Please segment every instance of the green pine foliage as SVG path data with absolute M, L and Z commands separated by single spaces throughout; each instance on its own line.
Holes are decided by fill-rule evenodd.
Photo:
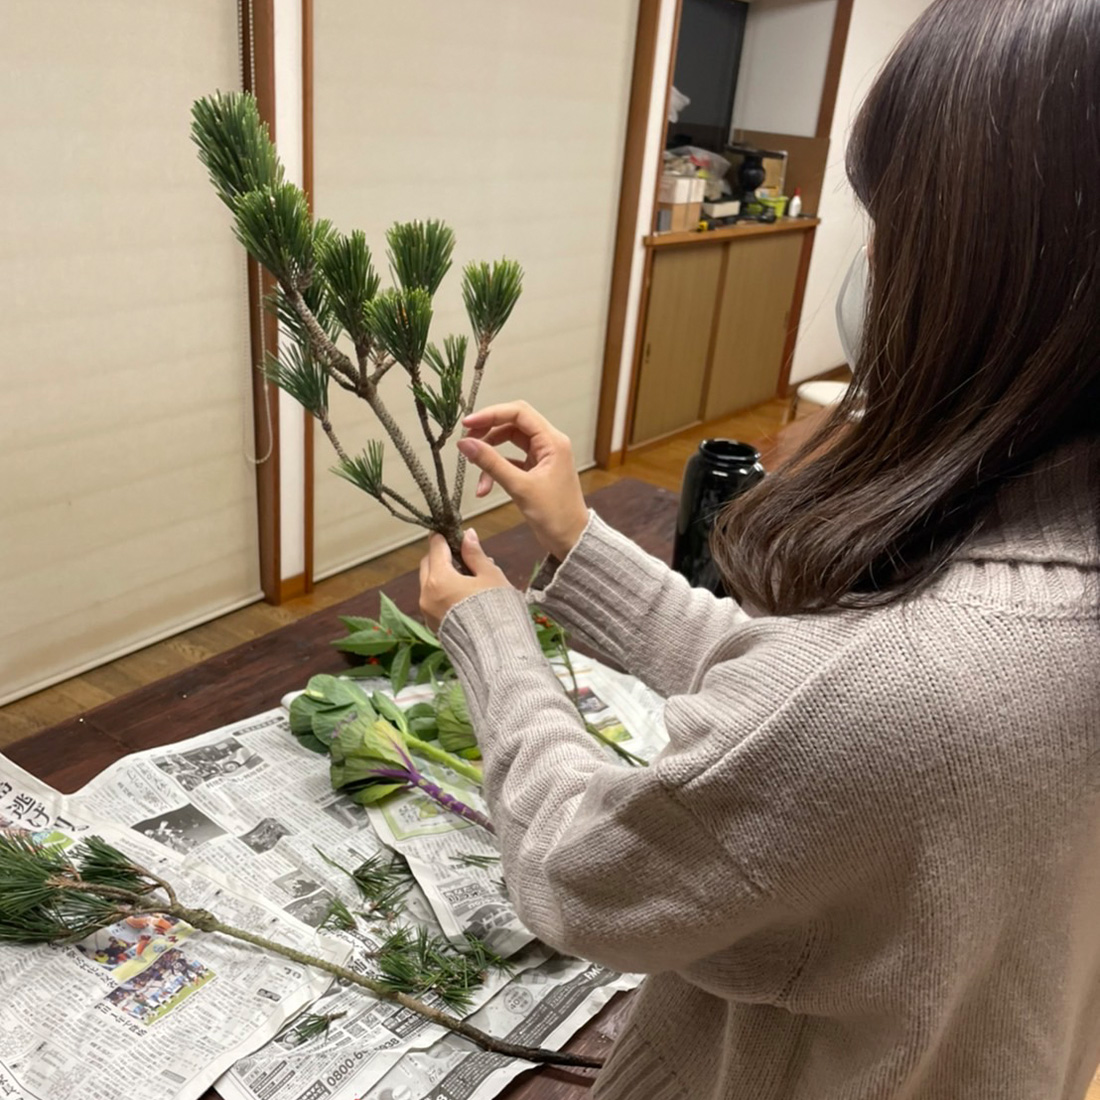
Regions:
M 432 298 L 426 290 L 417 287 L 410 289 L 390 290 L 380 294 L 367 304 L 366 319 L 370 334 L 394 360 L 411 373 L 415 371 L 423 359 L 428 339 L 432 315 Z
M 368 307 L 379 291 L 380 278 L 373 265 L 371 252 L 363 232 L 357 229 L 347 236 L 337 232 L 331 233 L 316 251 L 318 270 L 323 280 L 324 296 L 331 309 L 333 316 L 356 343 L 369 336 Z
M 236 238 L 278 284 L 267 304 L 279 317 L 283 334 L 277 360 L 262 365 L 269 378 L 319 419 L 340 460 L 333 471 L 377 501 L 396 518 L 441 533 L 458 555 L 463 527 L 459 510 L 465 464 L 459 457 L 451 475 L 442 461 L 442 449 L 464 414 L 472 411 L 491 343 L 510 316 L 522 289 L 522 271 L 511 259 L 465 266 L 462 291 L 477 343 L 477 365 L 465 392 L 466 338 L 447 337 L 442 354 L 429 341 L 433 298 L 453 264 L 455 233 L 438 219 L 394 224 L 386 234 L 393 289 L 382 290 L 365 231 L 339 232 L 327 219 L 313 220 L 305 193 L 289 181 L 251 93 L 218 93 L 196 101 L 192 110 L 192 138 L 218 195 L 232 213 Z M 342 444 L 330 419 L 327 384 L 331 380 L 369 404 L 424 500 L 424 507 L 408 501 L 382 482 L 381 443 L 359 452 Z M 380 384 L 394 362 L 408 371 L 420 429 L 432 453 L 428 463 L 385 404 Z M 432 382 L 420 376 L 420 366 L 426 358 L 436 377 Z
M 522 290 L 522 270 L 516 261 L 503 259 L 490 264 L 483 262 L 467 264 L 463 273 L 463 298 L 472 327 L 479 342 L 489 342 L 497 336 L 512 313 Z
M 379 441 L 369 441 L 366 448 L 360 455 L 347 457 L 331 468 L 334 473 L 355 485 L 369 495 L 377 499 L 382 496 L 384 445 Z
M 215 94 L 195 102 L 192 113 L 192 136 L 199 150 L 199 158 L 209 171 L 210 179 L 222 201 L 234 212 L 238 201 L 244 194 L 283 183 L 284 171 L 271 140 L 267 124 L 261 121 L 255 97 L 247 94 Z
M 281 350 L 279 356 L 268 353 L 264 373 L 269 382 L 273 382 L 299 402 L 310 414 L 319 419 L 328 418 L 328 374 L 310 351 L 300 343 L 288 342 L 288 346 Z
M 417 221 L 395 224 L 387 231 L 388 257 L 395 279 L 404 290 L 422 289 L 431 297 L 435 294 L 451 266 L 455 240 L 454 232 L 440 220 L 423 222 Z

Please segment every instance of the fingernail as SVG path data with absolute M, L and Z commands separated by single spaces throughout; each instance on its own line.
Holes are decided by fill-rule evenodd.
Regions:
M 473 544 L 477 544 L 479 540 L 476 531 L 473 529 L 467 529 L 464 535 L 467 541 Z
M 456 445 L 461 454 L 468 458 L 472 458 L 477 454 L 478 443 L 474 440 L 465 438 L 458 441 Z

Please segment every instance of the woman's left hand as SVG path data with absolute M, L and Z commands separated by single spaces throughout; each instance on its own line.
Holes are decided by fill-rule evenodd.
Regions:
M 468 597 L 494 588 L 511 587 L 505 575 L 485 553 L 473 529 L 466 531 L 462 543 L 462 559 L 472 575 L 463 575 L 455 568 L 446 539 L 435 533 L 430 537 L 428 554 L 420 562 L 420 609 L 432 630 L 437 631 L 443 618 L 452 607 Z

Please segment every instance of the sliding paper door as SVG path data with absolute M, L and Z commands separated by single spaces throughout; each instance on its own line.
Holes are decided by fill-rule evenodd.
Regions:
M 384 231 L 395 220 L 443 218 L 457 231 L 455 266 L 437 295 L 433 339 L 469 331 L 460 296 L 460 269 L 468 260 L 510 256 L 526 271 L 524 294 L 490 357 L 479 405 L 523 397 L 572 436 L 579 463 L 592 460 L 638 0 L 508 0 L 405 1 L 367 0 L 358 3 L 315 4 L 315 209 L 344 230 L 364 229 L 387 286 Z M 317 432 L 315 561 L 320 576 L 367 558 L 416 535 L 357 490 L 328 472 L 333 460 L 327 439 Z M 381 434 L 368 411 L 342 391 L 334 396 L 332 417 L 346 447 L 356 451 Z M 404 380 L 394 370 L 382 390 L 410 439 L 421 435 Z M 388 479 L 406 493 L 414 491 L 389 448 Z
M 4 301 L 0 381 L 0 703 L 259 596 L 245 265 L 224 209 L 211 192 L 188 137 L 191 100 L 212 90 L 240 88 L 237 7 L 226 0 L 150 3 L 145 0 L 5 0 L 0 10 L 0 300 Z

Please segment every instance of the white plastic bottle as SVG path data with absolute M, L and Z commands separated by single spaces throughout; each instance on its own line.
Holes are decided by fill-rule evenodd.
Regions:
M 789 217 L 796 218 L 801 216 L 803 205 L 800 188 L 796 188 L 795 193 L 789 204 L 787 213 Z

